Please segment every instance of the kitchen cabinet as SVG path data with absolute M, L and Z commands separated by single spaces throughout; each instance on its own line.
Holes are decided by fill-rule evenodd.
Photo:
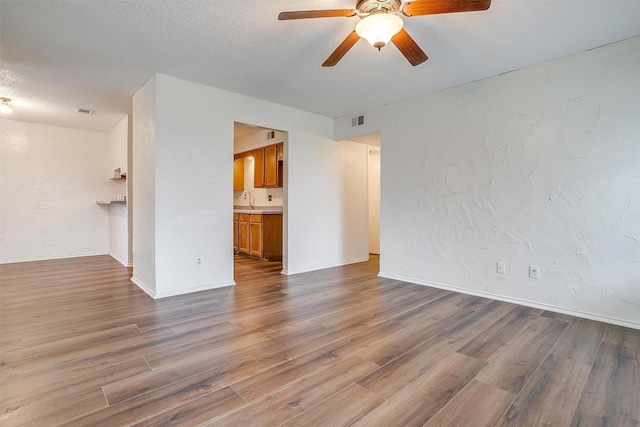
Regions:
M 253 214 L 250 215 L 249 232 L 249 254 L 256 257 L 263 258 L 263 246 L 262 223 L 262 215 L 258 215 Z
M 234 227 L 235 225 L 235 215 L 238 215 L 238 253 L 248 255 L 252 257 L 264 260 L 278 260 L 282 258 L 282 214 L 234 214 Z M 234 234 L 234 244 L 236 240 Z
M 264 179 L 265 187 L 270 188 L 278 187 L 278 176 L 277 145 L 272 145 L 264 148 L 265 154 L 265 168 Z
M 238 229 L 239 225 L 239 214 L 235 213 L 233 215 L 233 241 L 234 253 L 238 253 L 239 251 L 239 233 Z
M 254 188 L 265 188 L 265 151 L 263 147 L 258 149 L 254 150 L 253 154 L 254 160 Z
M 277 148 L 277 161 L 278 161 L 282 162 L 284 159 L 284 147 L 283 142 L 276 144 Z
M 249 225 L 249 214 L 239 214 L 238 227 L 238 252 L 242 254 L 249 254 L 249 242 L 250 238 Z
M 234 160 L 233 191 L 244 191 L 244 168 L 245 158 L 238 158 Z
M 283 186 L 283 162 L 278 159 L 278 145 L 283 144 L 281 143 L 256 149 L 253 153 L 254 159 L 254 188 L 274 188 Z

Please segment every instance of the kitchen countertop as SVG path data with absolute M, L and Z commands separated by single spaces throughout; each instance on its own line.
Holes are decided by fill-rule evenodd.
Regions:
M 235 206 L 233 212 L 243 214 L 283 214 L 283 208 L 279 206 L 255 206 L 252 210 L 245 206 Z

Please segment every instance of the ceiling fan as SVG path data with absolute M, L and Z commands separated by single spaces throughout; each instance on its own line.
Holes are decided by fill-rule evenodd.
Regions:
M 403 0 L 357 0 L 355 9 L 336 9 L 282 12 L 278 15 L 278 20 L 287 20 L 329 17 L 350 17 L 357 16 L 362 19 L 357 23 L 355 28 L 321 66 L 326 67 L 335 66 L 355 43 L 361 38 L 365 38 L 374 47 L 380 49 L 391 41 L 414 67 L 429 59 L 422 50 L 403 28 L 403 20 L 400 15 L 407 17 L 437 14 L 487 10 L 490 6 L 492 0 L 418 0 L 403 3 Z

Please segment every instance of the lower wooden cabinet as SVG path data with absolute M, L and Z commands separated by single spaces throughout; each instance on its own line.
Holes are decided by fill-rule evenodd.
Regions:
M 282 258 L 282 214 L 234 214 L 234 228 L 235 226 L 235 215 L 238 215 L 237 237 L 238 247 L 238 253 L 265 260 L 278 260 Z M 234 233 L 234 245 L 236 240 Z
M 239 251 L 239 234 L 238 230 L 239 226 L 239 214 L 234 213 L 233 216 L 233 241 L 234 253 L 238 253 Z
M 262 224 L 262 215 L 250 215 L 249 232 L 249 254 L 255 257 L 262 258 L 263 256 L 263 247 Z
M 239 214 L 238 229 L 238 253 L 249 254 L 249 214 Z

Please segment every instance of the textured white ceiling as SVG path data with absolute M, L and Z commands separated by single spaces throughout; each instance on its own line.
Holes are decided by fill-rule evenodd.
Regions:
M 370 108 L 498 74 L 640 35 L 640 0 L 494 0 L 489 11 L 405 18 L 405 28 L 429 56 L 429 61 L 413 68 L 392 45 L 378 52 L 361 39 L 335 68 L 324 68 L 320 65 L 354 27 L 358 18 L 328 18 L 293 21 L 277 21 L 279 11 L 355 7 L 355 0 L 331 0 L 107 1 L 12 1 L 0 0 L 0 96 L 14 97 L 15 111 L 11 119 L 108 132 L 130 109 L 131 97 L 154 72 L 162 73 L 332 117 L 359 113 Z M 95 115 L 87 116 L 74 113 L 75 107 L 95 109 Z

